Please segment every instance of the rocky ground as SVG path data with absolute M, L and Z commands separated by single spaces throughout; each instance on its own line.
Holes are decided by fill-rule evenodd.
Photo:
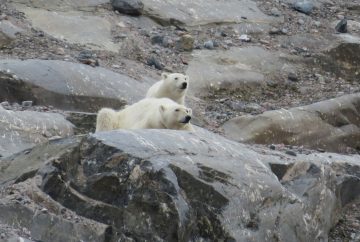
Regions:
M 263 152 L 274 150 L 286 156 L 294 157 L 332 151 L 357 157 L 360 152 L 360 58 L 360 6 L 357 0 L 334 0 L 312 1 L 310 6 L 296 5 L 296 1 L 289 0 L 267 1 L 259 0 L 229 1 L 225 4 L 217 1 L 185 1 L 181 4 L 170 0 L 161 2 L 145 0 L 138 7 L 141 14 L 130 15 L 115 9 L 107 0 L 81 1 L 58 1 L 0 0 L 0 121 L 4 124 L 0 129 L 2 137 L 12 137 L 0 141 L 0 158 L 51 140 L 75 134 L 93 132 L 94 113 L 103 105 L 119 109 L 124 105 L 140 99 L 148 87 L 157 80 L 163 71 L 188 73 L 191 81 L 187 105 L 194 109 L 194 123 L 206 129 L 237 141 L 255 143 L 254 148 Z M 330 241 L 356 241 L 359 237 L 359 214 L 356 208 L 358 199 L 346 205 L 339 221 L 330 234 Z M 0 238 L 16 235 L 30 238 L 29 231 L 11 227 L 0 223 Z M 334 28 L 345 16 L 347 19 L 347 33 L 341 33 Z M 37 113 L 48 113 L 55 121 L 51 123 L 41 121 L 44 117 Z

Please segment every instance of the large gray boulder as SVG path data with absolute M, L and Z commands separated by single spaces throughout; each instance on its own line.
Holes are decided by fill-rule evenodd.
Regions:
M 91 236 L 91 241 L 274 241 L 327 241 L 330 228 L 335 224 L 341 208 L 359 196 L 359 189 L 348 190 L 359 186 L 359 156 L 346 156 L 326 153 L 307 156 L 287 157 L 279 152 L 256 150 L 198 128 L 195 133 L 172 130 L 145 130 L 101 132 L 86 136 L 53 141 L 46 145 L 39 146 L 26 153 L 21 153 L 6 160 L 5 167 L 0 164 L 0 187 L 3 191 L 0 201 L 0 211 L 12 211 L 0 216 L 0 223 L 10 224 L 16 228 L 20 224 L 13 221 L 18 218 L 22 226 L 30 230 L 32 239 L 46 241 L 51 237 L 51 241 L 71 241 L 75 239 L 87 239 Z M 40 214 L 52 219 L 52 223 L 43 222 L 41 228 L 34 226 Z M 74 224 L 74 213 L 82 228 L 74 226 L 64 232 L 66 223 Z M 24 166 L 31 161 L 32 167 L 15 172 L 14 166 Z M 283 174 L 271 169 L 274 165 L 285 167 Z M 88 220 L 93 221 L 94 230 L 89 231 Z M 19 215 L 30 208 L 28 217 Z M 28 202 L 18 203 L 20 199 Z
M 328 151 L 345 152 L 348 146 L 355 149 L 360 149 L 360 93 L 357 93 L 312 104 L 307 106 L 292 108 L 288 110 L 283 109 L 272 111 L 268 111 L 262 114 L 253 116 L 251 115 L 240 116 L 230 120 L 223 125 L 224 131 L 227 137 L 240 142 L 266 144 L 281 143 L 295 145 L 302 145 L 309 148 L 320 148 Z
M 34 147 L 35 145 L 46 142 L 50 139 L 55 138 L 67 137 L 73 134 L 73 124 L 66 120 L 62 115 L 55 113 L 44 113 L 29 111 L 11 111 L 3 109 L 0 104 L 0 158 L 5 157 L 23 150 Z
M 254 1 L 248 0 L 244 0 L 240 1 L 236 0 L 219 1 L 215 0 L 199 0 L 195 1 L 187 0 L 180 1 L 172 0 L 156 1 L 158 0 L 141 0 L 144 4 L 144 14 L 154 19 L 158 22 L 165 25 L 172 24 L 184 24 L 190 26 L 196 26 L 204 24 L 218 24 L 222 23 L 231 24 L 243 24 L 248 26 L 247 28 L 250 32 L 254 29 L 260 29 L 265 26 L 269 25 L 276 20 L 272 17 L 268 16 L 259 9 Z
M 143 98 L 150 84 L 144 81 L 135 80 L 127 76 L 115 73 L 104 68 L 98 67 L 94 68 L 87 65 L 55 60 L 41 60 L 34 59 L 25 61 L 15 60 L 0 60 L 0 97 L 2 100 L 15 101 L 32 100 L 35 105 L 51 105 L 58 108 L 66 110 L 85 111 L 96 112 L 101 108 L 106 106 L 120 109 L 126 104 L 135 102 Z

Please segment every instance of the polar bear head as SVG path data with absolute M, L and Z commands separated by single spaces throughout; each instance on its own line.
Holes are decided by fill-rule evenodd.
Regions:
M 186 75 L 185 75 L 178 73 L 170 73 L 172 74 L 166 73 L 162 73 L 162 79 L 166 86 L 173 88 L 173 92 L 174 91 L 181 93 L 184 92 L 188 89 L 189 83 L 189 77 Z
M 160 112 L 162 120 L 163 123 L 166 128 L 171 129 L 184 129 L 188 126 L 190 121 L 192 117 L 192 110 L 189 108 L 184 107 L 186 106 L 180 105 L 175 104 L 173 105 L 160 105 Z

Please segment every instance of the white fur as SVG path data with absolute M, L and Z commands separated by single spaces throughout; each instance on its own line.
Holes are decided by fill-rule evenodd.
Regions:
M 192 110 L 167 98 L 146 98 L 132 105 L 128 106 L 124 109 L 119 111 L 115 111 L 109 108 L 104 108 L 100 110 L 97 116 L 96 132 L 118 129 L 167 129 L 186 130 L 193 131 L 193 127 L 189 122 L 185 124 L 186 116 L 192 116 Z
M 189 86 L 189 77 L 185 75 L 178 73 L 174 73 L 170 74 L 166 73 L 162 73 L 161 78 L 162 76 L 162 79 L 151 86 L 146 95 L 147 98 L 169 98 L 179 104 L 184 105 L 185 101 L 185 97 L 187 90 Z M 186 83 L 186 88 L 183 88 L 183 83 Z

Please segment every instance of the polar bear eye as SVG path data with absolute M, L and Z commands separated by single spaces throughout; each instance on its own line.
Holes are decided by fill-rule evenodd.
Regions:
M 180 110 L 179 109 L 175 109 L 175 112 L 179 112 Z
M 178 80 L 178 77 L 173 78 L 176 80 Z

